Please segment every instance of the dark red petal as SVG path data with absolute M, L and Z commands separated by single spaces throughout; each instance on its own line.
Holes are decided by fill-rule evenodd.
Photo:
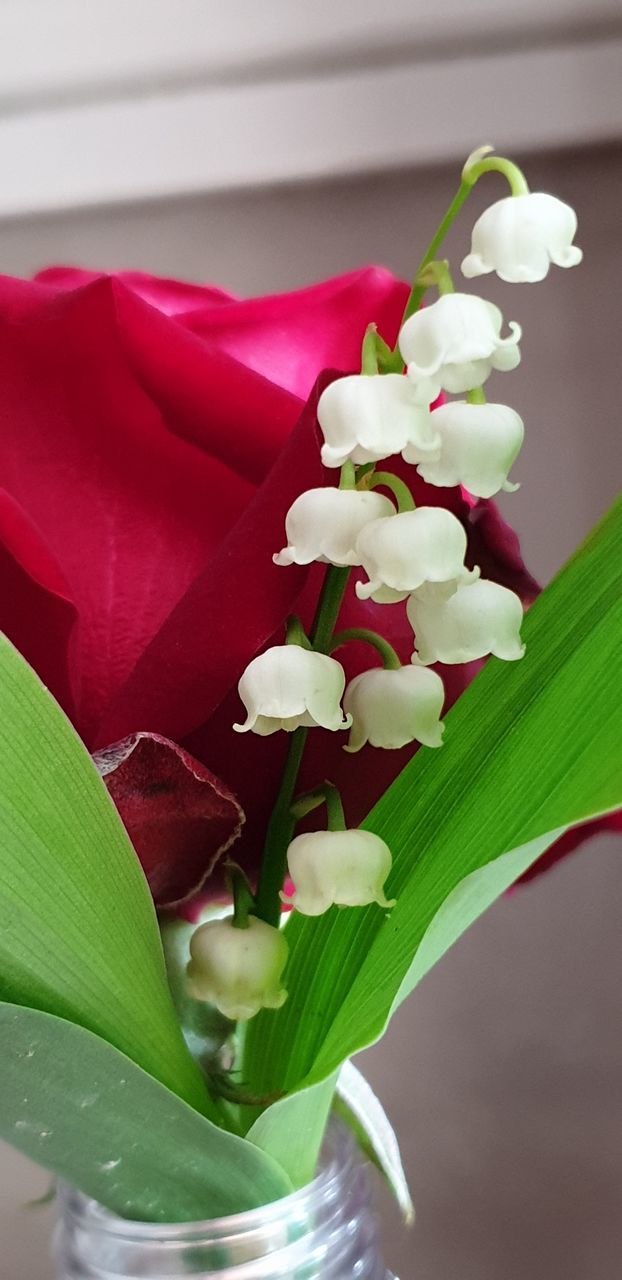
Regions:
M 237 838 L 244 822 L 244 815 L 234 796 L 219 779 L 177 744 L 155 734 L 140 732 L 95 753 L 94 759 L 124 823 L 144 871 L 156 905 L 162 907 L 176 905 L 198 891 L 218 860 Z
M 47 286 L 0 279 L 0 453 L 4 486 L 37 528 L 52 560 L 57 562 L 79 614 L 76 659 L 80 676 L 76 724 L 88 744 L 107 704 L 149 642 L 247 504 L 252 491 L 247 481 L 175 433 L 137 375 L 118 315 L 117 285 L 105 280 L 67 294 L 55 294 Z M 149 347 L 149 321 L 158 322 L 151 348 L 154 363 L 164 356 L 165 328 L 195 346 L 198 341 L 139 300 L 127 295 L 135 310 L 140 309 L 141 340 Z M 215 405 L 204 407 L 204 418 L 217 426 Z
M 0 489 L 0 627 L 33 667 L 68 715 L 72 715 L 74 708 L 70 641 L 77 615 L 66 582 L 35 525 L 8 493 Z
M 269 475 L 246 510 L 144 652 L 101 726 L 100 741 L 125 735 L 138 723 L 152 723 L 169 736 L 179 740 L 206 722 L 233 687 L 251 658 L 270 640 L 290 612 L 307 576 L 307 570 L 294 565 L 286 569 L 274 565 L 271 556 L 283 546 L 285 516 L 295 497 L 308 488 L 334 482 L 321 465 L 316 422 L 316 405 L 319 392 L 331 374 L 322 379 Z M 230 745 L 233 755 L 240 747 L 240 739 L 230 730 Z M 227 777 L 225 764 L 217 770 Z

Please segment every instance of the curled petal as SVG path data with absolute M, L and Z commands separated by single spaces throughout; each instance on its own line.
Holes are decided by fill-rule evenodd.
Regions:
M 290 732 L 301 726 L 312 727 L 318 726 L 332 731 L 349 727 L 351 718 L 343 716 L 340 701 L 345 685 L 344 670 L 336 660 L 323 654 L 313 652 L 295 644 L 273 646 L 251 661 L 239 681 L 238 691 L 247 711 L 247 718 L 244 724 L 234 724 L 233 728 L 238 732 L 252 731 L 266 737 L 280 729 Z
M 484 211 L 473 227 L 471 252 L 462 262 L 462 272 L 468 279 L 495 271 L 502 280 L 509 282 L 538 282 L 546 277 L 551 263 L 567 268 L 578 264 L 582 259 L 582 251 L 572 243 L 577 227 L 576 212 L 568 205 L 551 195 L 543 193 L 528 193 L 499 200 Z
M 348 685 L 344 698 L 344 709 L 352 714 L 352 725 L 346 751 L 355 752 L 368 742 L 371 746 L 387 749 L 398 749 L 414 741 L 430 747 L 438 747 L 442 744 L 443 727 L 440 718 L 444 700 L 443 682 L 438 674 L 424 667 L 410 666 L 392 670 L 376 668 L 358 675 Z
M 330 488 L 310 489 L 299 496 L 290 509 L 286 518 L 287 546 L 273 558 L 275 564 L 284 565 L 295 563 L 305 565 L 315 560 L 341 566 L 361 564 L 356 549 L 356 540 L 362 529 L 372 520 L 394 514 L 394 507 L 388 499 L 378 493 Z
M 413 661 L 428 665 L 435 662 L 453 664 L 470 662 L 490 654 L 505 660 L 516 660 L 523 656 L 525 649 L 519 638 L 523 614 L 520 598 L 512 592 L 496 583 L 481 578 L 476 582 L 460 587 L 447 599 L 423 599 L 411 596 L 407 608 L 408 618 L 415 632 L 416 644 Z
M 288 996 L 280 982 L 288 955 L 288 945 L 281 931 L 250 915 L 246 928 L 237 928 L 230 918 L 206 921 L 193 933 L 190 943 L 190 961 L 187 967 L 187 989 L 192 998 L 212 1004 L 226 1017 L 236 1021 L 247 1021 L 263 1008 L 280 1009 Z
M 356 583 L 356 593 L 361 600 L 372 598 L 378 603 L 404 598 L 427 582 L 453 584 L 470 576 L 464 565 L 467 544 L 465 531 L 459 520 L 450 511 L 440 507 L 420 507 L 414 510 L 371 522 L 360 534 L 357 543 L 357 550 L 369 578 L 368 583 Z
M 494 404 L 472 405 L 462 401 L 448 403 L 435 409 L 432 415 L 441 440 L 441 450 L 439 459 L 418 464 L 419 473 L 428 484 L 450 487 L 461 484 L 471 493 L 479 497 L 488 498 L 507 486 L 508 473 L 520 450 L 524 435 L 523 419 L 512 409 L 503 405 Z M 408 463 L 412 460 L 405 449 L 403 456 Z
M 432 383 L 437 395 L 441 389 L 458 394 L 483 384 L 493 368 L 506 371 L 516 367 L 520 360 L 519 343 L 522 331 L 516 322 L 510 322 L 510 334 L 501 338 L 503 318 L 499 309 L 487 300 L 467 294 L 451 293 L 442 296 L 431 306 L 417 312 L 407 320 L 400 333 L 399 347 L 407 368 L 408 376 L 415 386 Z
M 384 884 L 391 870 L 392 860 L 389 848 L 381 838 L 372 833 L 355 829 L 343 831 L 319 831 L 299 835 L 291 843 L 288 850 L 288 868 L 296 890 L 289 901 L 302 915 L 319 916 L 331 906 L 364 906 L 375 902 L 386 910 L 395 905 L 395 901 L 385 899 Z
M 135 734 L 96 753 L 93 758 L 123 821 L 143 869 L 156 904 L 160 907 L 176 905 L 198 891 L 222 855 L 239 836 L 245 816 L 233 793 L 201 763 L 175 743 L 159 735 L 143 732 Z
M 408 444 L 421 458 L 436 455 L 438 440 L 431 426 L 429 405 L 434 396 L 421 395 L 420 391 L 401 375 L 389 374 L 375 376 L 351 375 L 333 382 L 323 391 L 318 403 L 318 421 L 325 440 L 322 450 L 322 461 L 326 467 L 340 467 L 349 458 L 357 465 L 379 460 L 400 452 Z

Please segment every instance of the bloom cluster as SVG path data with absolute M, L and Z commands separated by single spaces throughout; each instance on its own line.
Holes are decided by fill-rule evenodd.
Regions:
M 247 717 L 234 730 L 262 735 L 317 728 L 350 732 L 345 749 L 354 754 L 366 745 L 390 751 L 414 742 L 434 749 L 442 745 L 444 685 L 432 664 L 463 664 L 492 655 L 509 662 L 522 658 L 520 597 L 466 565 L 467 539 L 462 523 L 445 506 L 417 506 L 401 475 L 375 466 L 397 455 L 430 485 L 441 488 L 461 486 L 478 499 L 517 489 L 508 476 L 523 444 L 524 428 L 520 415 L 509 405 L 487 402 L 484 387 L 493 371 L 508 373 L 520 363 L 521 325 L 511 320 L 505 333 L 501 310 L 482 297 L 455 291 L 448 264 L 425 256 L 394 350 L 390 352 L 371 326 L 363 344 L 362 373 L 337 378 L 321 394 L 316 417 L 322 434 L 321 459 L 328 471 L 339 469 L 339 484 L 304 491 L 291 506 L 285 522 L 286 545 L 272 557 L 278 566 L 321 564 L 358 572 L 355 590 L 360 599 L 404 610 L 413 632 L 412 662 L 405 666 L 381 634 L 362 629 L 340 632 L 320 644 L 293 619 L 284 644 L 272 646 L 251 661 L 237 686 Z M 284 831 L 286 862 L 294 892 L 287 896 L 278 884 L 280 900 L 307 916 L 317 916 L 332 907 L 394 906 L 384 893 L 392 862 L 387 844 L 372 832 L 348 829 L 336 788 L 326 784 L 291 803 Z M 467 279 L 495 270 L 504 281 L 536 281 L 546 276 L 550 261 L 566 267 L 581 261 L 581 251 L 571 243 L 577 225 L 573 211 L 552 196 L 529 193 L 521 173 L 506 160 L 484 160 L 485 148 L 467 160 L 462 181 L 470 188 L 481 174 L 495 168 L 509 179 L 513 194 L 488 208 L 473 228 L 471 251 L 461 265 Z M 278 1007 L 286 997 L 280 981 L 288 953 L 277 919 L 266 923 L 259 898 L 242 917 L 203 925 L 195 936 L 188 976 L 192 993 L 215 1003 L 228 1016 L 245 1019 L 262 1007 Z M 375 654 L 375 664 L 349 682 L 334 652 L 352 640 L 367 642 Z M 327 806 L 328 830 L 290 836 L 296 821 L 322 802 Z M 438 289 L 437 301 L 417 310 L 421 294 L 431 286 Z M 441 392 L 457 398 L 438 403 Z

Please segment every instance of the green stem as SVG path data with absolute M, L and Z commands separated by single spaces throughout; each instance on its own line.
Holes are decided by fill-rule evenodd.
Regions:
M 311 642 L 314 650 L 321 653 L 328 653 L 332 636 L 342 602 L 350 571 L 349 567 L 342 567 L 330 566 L 327 570 L 311 632 Z
M 377 651 L 382 659 L 384 669 L 393 670 L 401 668 L 402 664 L 393 646 L 376 632 L 365 628 L 349 628 L 336 633 L 331 644 L 331 652 L 351 641 L 359 641 L 367 643 Z
M 376 324 L 370 323 L 367 328 L 363 339 L 361 357 L 361 374 L 368 376 L 373 376 L 378 374 L 377 329 Z
M 285 878 L 287 850 L 294 833 L 295 823 L 291 810 L 298 775 L 309 729 L 302 727 L 292 732 L 279 793 L 268 824 L 256 900 L 255 914 L 269 924 L 278 926 L 280 918 L 280 902 L 279 895 Z
M 381 487 L 389 488 L 396 498 L 398 506 L 398 513 L 410 512 L 415 510 L 415 503 L 409 488 L 401 479 L 391 472 L 376 472 L 368 479 L 366 488 L 370 489 Z
M 467 403 L 473 405 L 482 405 L 487 403 L 485 393 L 483 388 L 481 385 L 466 392 L 466 399 Z
M 294 644 L 309 650 L 311 646 L 310 642 L 297 615 L 290 615 L 287 620 L 286 627 L 286 644 Z
M 225 863 L 225 873 L 233 901 L 233 918 L 232 923 L 234 927 L 243 929 L 248 927 L 248 916 L 254 911 L 255 901 L 247 877 L 240 867 L 236 863 L 229 862 Z
M 512 195 L 523 195 L 529 193 L 529 187 L 521 170 L 512 162 L 501 157 L 490 156 L 470 164 L 468 160 L 463 170 L 461 183 L 425 252 L 417 270 L 414 283 L 404 311 L 400 327 L 418 310 L 428 285 L 418 282 L 425 269 L 438 255 L 438 251 L 448 231 L 479 178 L 488 172 L 497 172 L 503 175 L 509 183 Z M 393 353 L 398 350 L 397 343 Z
M 436 286 L 440 296 L 454 292 L 454 283 L 447 259 L 439 259 L 429 263 L 415 282 L 427 289 L 432 286 Z
M 356 487 L 357 476 L 356 475 L 356 469 L 352 461 L 348 460 L 340 468 L 339 490 L 354 490 Z
M 327 814 L 327 826 L 329 831 L 341 831 L 346 830 L 345 816 L 340 794 L 335 785 L 329 782 L 325 783 L 299 797 L 294 803 L 291 810 L 296 822 L 308 815 L 322 804 L 326 804 Z
M 302 762 L 308 731 L 307 727 L 300 727 L 292 733 L 278 795 L 268 825 L 258 886 L 254 914 L 273 926 L 278 926 L 280 918 L 280 893 L 285 878 L 287 863 L 287 850 L 295 830 L 295 819 L 291 811 L 299 770 Z M 311 645 L 316 652 L 328 653 L 335 625 L 350 572 L 350 568 L 330 566 L 326 573 L 311 632 Z

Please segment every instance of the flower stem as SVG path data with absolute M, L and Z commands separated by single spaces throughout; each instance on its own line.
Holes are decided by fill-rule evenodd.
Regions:
M 469 157 L 462 172 L 462 181 L 445 214 L 426 250 L 417 270 L 412 290 L 407 301 L 400 327 L 416 312 L 429 285 L 419 280 L 425 269 L 437 256 L 440 247 L 449 229 L 477 181 L 486 173 L 497 172 L 505 176 L 513 196 L 528 194 L 529 188 L 522 172 L 514 163 L 502 157 L 492 156 L 480 158 L 487 148 L 474 153 L 473 160 Z M 397 343 L 393 353 L 398 350 Z
M 367 489 L 373 489 L 381 486 L 390 489 L 397 501 L 399 514 L 415 511 L 415 503 L 409 488 L 398 476 L 388 472 L 374 472 L 367 482 Z
M 297 779 L 309 729 L 301 727 L 292 732 L 280 788 L 268 825 L 256 898 L 255 914 L 269 924 L 278 927 L 280 916 L 280 901 L 279 896 L 285 878 L 287 850 L 295 828 L 295 819 L 291 811 Z
M 292 732 L 279 791 L 267 829 L 254 913 L 268 924 L 278 926 L 280 915 L 280 894 L 285 878 L 287 863 L 287 850 L 293 836 L 295 822 L 292 807 L 298 775 L 302 761 L 308 732 L 307 727 L 301 727 Z M 328 653 L 334 629 L 350 572 L 350 568 L 330 566 L 326 573 L 311 632 L 311 646 L 317 652 Z
M 374 631 L 364 628 L 348 628 L 336 633 L 331 644 L 331 653 L 338 648 L 351 641 L 360 641 L 368 644 L 376 650 L 382 659 L 383 667 L 388 670 L 400 669 L 402 664 L 393 646 L 383 637 Z

